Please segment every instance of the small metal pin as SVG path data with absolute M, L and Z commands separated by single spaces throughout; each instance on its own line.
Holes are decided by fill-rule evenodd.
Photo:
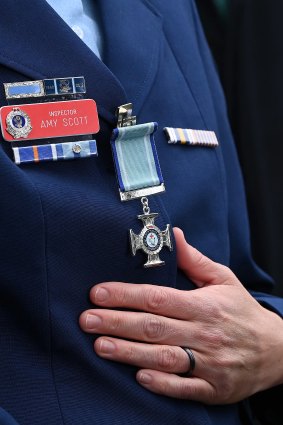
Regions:
M 72 148 L 73 152 L 77 154 L 81 152 L 82 148 L 81 145 L 77 144 L 74 144 Z
M 136 125 L 136 116 L 132 116 L 132 110 L 133 106 L 132 103 L 128 103 L 120 106 L 117 108 L 116 115 L 118 120 L 117 125 L 117 127 L 124 127 L 129 126 Z

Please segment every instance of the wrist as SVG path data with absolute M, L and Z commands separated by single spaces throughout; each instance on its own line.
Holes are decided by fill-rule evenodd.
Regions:
M 277 385 L 283 384 L 283 319 L 275 313 L 268 310 L 263 307 L 264 313 L 264 322 L 261 327 L 261 339 L 260 337 L 261 345 L 260 363 L 259 384 L 260 388 L 257 390 L 259 391 L 267 389 Z

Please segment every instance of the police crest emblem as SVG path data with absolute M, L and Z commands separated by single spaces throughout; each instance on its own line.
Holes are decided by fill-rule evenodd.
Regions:
M 9 134 L 15 139 L 23 138 L 27 138 L 32 129 L 31 121 L 29 116 L 23 111 L 20 108 L 16 107 L 7 115 L 6 120 L 7 127 L 6 129 Z

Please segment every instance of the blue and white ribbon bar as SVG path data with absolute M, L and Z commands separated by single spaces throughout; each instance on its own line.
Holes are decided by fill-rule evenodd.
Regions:
M 4 83 L 5 95 L 7 100 L 12 99 L 16 99 L 36 97 L 41 97 L 45 95 L 44 86 L 43 87 L 43 82 L 42 80 L 38 80 L 36 81 L 30 81 L 10 83 Z
M 127 200 L 164 191 L 164 183 L 159 163 L 153 135 L 157 128 L 157 123 L 152 122 L 143 124 L 115 128 L 112 134 L 111 143 L 120 191 L 121 200 Z
M 49 96 L 60 95 L 60 96 L 65 95 L 81 94 L 86 93 L 86 89 L 85 80 L 83 76 L 77 77 L 57 78 L 33 81 L 29 81 L 9 83 L 4 83 L 5 94 L 7 100 L 13 99 L 32 98 Z
M 182 144 L 196 146 L 200 146 L 215 147 L 219 145 L 215 132 L 211 131 L 180 128 L 165 127 L 164 130 L 166 134 L 169 144 Z
M 87 141 L 82 141 L 59 143 L 50 144 L 42 145 L 37 145 L 21 147 L 12 147 L 16 164 L 39 162 L 46 161 L 50 161 L 67 160 L 85 158 L 93 156 L 97 156 L 97 146 L 95 140 L 85 140 Z

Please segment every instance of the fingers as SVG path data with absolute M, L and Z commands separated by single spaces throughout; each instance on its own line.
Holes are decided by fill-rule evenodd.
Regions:
M 211 285 L 225 285 L 238 284 L 238 281 L 236 277 L 229 268 L 222 265 L 211 260 L 186 242 L 184 235 L 181 229 L 177 228 L 174 228 L 174 232 L 177 248 L 177 257 L 178 267 L 183 270 L 188 277 L 199 287 Z
M 213 386 L 208 382 L 195 376 L 188 378 L 175 375 L 186 373 L 190 368 L 190 362 L 189 358 L 182 348 L 164 345 L 157 345 L 138 343 L 107 337 L 102 337 L 97 339 L 94 345 L 96 353 L 101 357 L 110 360 L 124 363 L 142 368 L 137 374 L 137 381 L 145 388 L 155 393 L 171 397 L 199 401 L 209 404 L 216 403 L 216 392 Z M 197 369 L 201 358 L 198 354 L 198 358 Z M 196 369 L 193 374 L 197 375 L 200 372 Z
M 107 337 L 101 337 L 96 340 L 94 346 L 96 353 L 101 357 L 110 360 L 125 363 L 136 366 L 140 368 L 147 368 L 172 373 L 186 373 L 190 367 L 190 361 L 188 356 L 180 347 L 164 345 L 159 345 L 139 343 Z
M 203 403 L 210 404 L 217 403 L 216 392 L 213 386 L 208 382 L 200 378 L 194 377 L 187 378 L 172 374 L 168 374 L 160 371 L 144 369 L 146 370 L 140 370 L 137 374 L 137 381 L 145 388 L 155 393 L 179 399 L 186 399 L 203 402 Z
M 191 291 L 189 297 L 187 292 L 178 290 L 172 288 L 150 285 L 133 284 L 118 282 L 108 282 L 99 284 L 92 288 L 90 294 L 90 298 L 93 303 L 103 307 L 114 308 L 120 307 L 125 308 L 150 312 L 159 315 L 181 319 L 191 320 L 199 316 L 199 312 L 203 305 L 203 300 L 201 295 L 196 291 Z M 187 243 L 181 230 L 175 227 L 174 230 L 177 246 L 177 254 L 178 266 L 185 272 L 188 277 L 200 287 L 212 285 L 240 285 L 238 280 L 231 270 L 224 266 L 214 262 L 205 256 Z
M 140 284 L 134 284 L 118 282 L 108 282 L 96 285 L 90 292 L 90 298 L 93 303 L 102 307 L 113 308 L 119 307 L 144 311 L 164 316 L 180 319 L 192 319 L 199 313 L 199 306 L 202 302 L 200 295 L 195 292 L 182 291 L 171 288 L 152 285 Z
M 193 346 L 193 341 L 197 341 L 197 331 L 194 325 L 188 326 L 186 322 L 174 319 L 169 319 L 161 316 L 153 315 L 148 313 L 128 312 L 98 309 L 100 310 L 90 310 L 83 312 L 80 318 L 80 325 L 83 330 L 89 333 L 117 336 L 121 338 L 161 344 Z

